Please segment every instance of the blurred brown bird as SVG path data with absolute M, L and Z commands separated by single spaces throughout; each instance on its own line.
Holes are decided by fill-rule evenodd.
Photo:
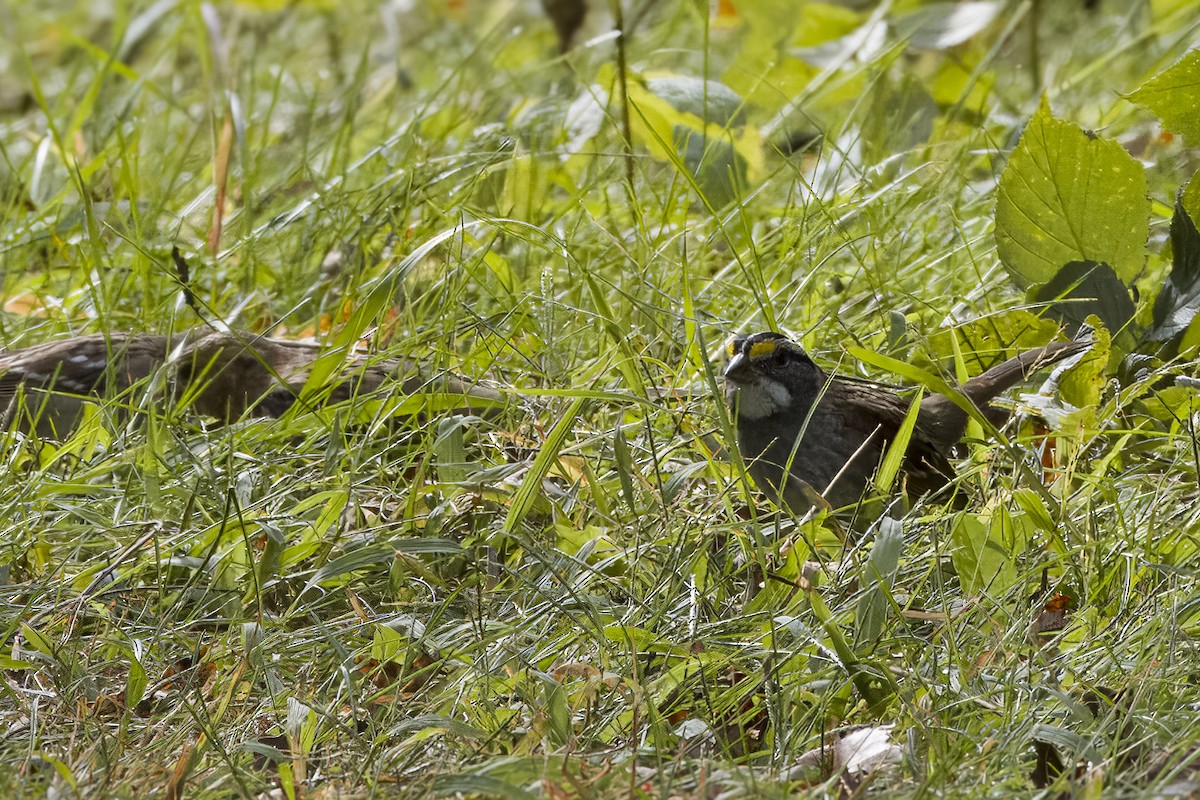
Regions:
M 197 412 L 226 423 L 247 415 L 278 417 L 295 403 L 320 355 L 328 351 L 319 345 L 269 338 L 244 332 L 199 329 L 169 336 L 137 333 L 115 333 L 78 336 L 0 353 L 0 411 L 5 421 L 46 436 L 63 436 L 76 426 L 86 400 L 128 394 L 124 401 L 135 408 L 146 398 L 184 400 Z M 357 394 L 373 394 L 392 387 L 405 394 L 415 394 L 425 389 L 461 397 L 466 410 L 503 405 L 501 393 L 452 375 L 422 376 L 414 363 L 405 360 L 370 357 L 366 353 L 350 352 L 332 378 L 312 396 L 320 403 L 342 402 Z

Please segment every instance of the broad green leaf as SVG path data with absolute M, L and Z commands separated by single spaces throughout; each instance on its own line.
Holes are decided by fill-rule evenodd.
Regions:
M 749 103 L 771 112 L 777 111 L 793 101 L 820 71 L 783 52 L 794 27 L 811 15 L 812 3 L 799 4 L 789 0 L 766 0 L 762 2 L 739 4 L 738 16 L 745 24 L 739 50 L 721 76 L 721 80 Z M 818 42 L 841 36 L 845 30 L 831 35 L 817 33 Z
M 53 644 L 36 629 L 27 624 L 23 623 L 20 626 L 22 638 L 27 649 L 40 653 L 52 661 L 57 659 L 56 649 Z
M 685 688 L 698 682 L 702 674 L 712 675 L 720 666 L 727 664 L 726 656 L 714 651 L 705 651 L 690 654 L 684 658 L 673 659 L 673 663 L 646 684 L 647 694 L 657 701 L 662 702 L 678 695 L 680 687 Z
M 832 72 L 841 72 L 849 65 L 867 63 L 873 61 L 890 48 L 903 49 L 903 45 L 892 41 L 885 21 L 876 14 L 844 36 L 813 46 L 796 47 L 791 49 L 791 54 L 818 68 Z
M 1028 548 L 1036 523 L 1023 513 L 1015 515 L 1005 507 L 999 506 L 982 512 L 961 514 L 957 519 L 951 533 L 951 558 L 965 594 L 970 596 L 985 592 L 994 597 L 1003 596 L 1023 578 L 1016 559 Z
M 1108 263 L 1122 282 L 1129 284 L 1142 269 L 1148 232 L 1149 204 L 1144 170 L 1118 143 L 1089 137 L 1077 126 L 1054 118 L 1045 99 L 1029 123 L 1000 178 L 995 227 L 999 257 L 1019 285 L 1026 287 L 1051 281 L 1063 266 L 1072 261 L 1092 261 Z
M 483 254 L 482 261 L 499 281 L 502 287 L 509 292 L 514 291 L 514 275 L 509 260 L 489 248 Z
M 546 738 L 555 749 L 563 747 L 571 741 L 574 728 L 572 721 L 572 714 L 566 690 L 558 681 L 550 681 L 544 685 L 545 697 L 545 705 L 543 711 L 546 723 Z
M 720 207 L 735 199 L 746 185 L 757 180 L 763 173 L 763 148 L 757 128 L 744 124 L 745 100 L 721 82 L 685 76 L 658 76 L 629 82 L 629 100 L 631 107 L 631 122 L 635 136 L 654 156 L 682 167 L 694 182 L 694 188 L 703 195 L 709 206 Z
M 68 764 L 54 757 L 51 753 L 44 751 L 32 751 L 37 758 L 46 762 L 52 765 L 59 777 L 70 789 L 72 793 L 77 792 L 78 786 L 78 780 Z
M 693 116 L 707 124 L 714 124 L 724 129 L 745 123 L 745 102 L 739 94 L 720 82 L 687 76 L 672 76 L 646 77 L 645 86 L 649 91 L 672 107 L 675 111 Z
M 889 312 L 889 325 L 886 337 L 888 354 L 898 354 L 909 349 L 912 344 L 908 329 L 908 320 L 904 313 L 894 309 Z
M 1183 190 L 1180 198 L 1182 206 L 1194 224 L 1200 219 L 1200 177 L 1200 172 L 1194 174 Z
M 32 662 L 15 659 L 10 655 L 4 654 L 0 654 L 0 669 L 9 670 L 27 670 L 36 669 L 37 665 L 33 664 Z
M 664 643 L 658 633 L 633 625 L 605 625 L 604 630 L 604 638 L 623 646 L 635 652 L 642 652 L 670 650 L 670 646 Z
M 1059 393 L 1066 402 L 1078 407 L 1093 406 L 1098 403 L 1106 382 L 1105 371 L 1111 352 L 1111 335 L 1104 325 L 1096 324 L 1094 319 L 1090 320 L 1093 330 L 1091 347 L 1078 363 L 1065 372 L 1059 383 Z
M 1155 341 L 1167 341 L 1189 329 L 1200 310 L 1200 232 L 1197 228 L 1195 212 L 1187 207 L 1200 189 L 1200 179 L 1194 176 L 1177 200 L 1170 230 L 1170 237 L 1174 261 L 1171 270 L 1155 302 L 1153 310 L 1154 326 L 1147 336 Z
M 758 50 L 745 53 L 722 76 L 727 85 L 743 95 L 747 102 L 766 110 L 774 112 L 793 102 L 822 71 L 793 56 L 781 55 L 776 57 L 773 50 Z
M 438 435 L 432 448 L 435 458 L 440 480 L 452 483 L 460 483 L 466 480 L 479 466 L 468 460 L 465 446 L 464 417 L 456 416 L 443 419 L 438 423 Z
M 136 656 L 130 651 L 129 656 L 129 671 L 127 677 L 125 691 L 125 703 L 128 708 L 132 708 L 141 702 L 150 681 L 142 665 Z
M 384 662 L 397 661 L 402 662 L 409 646 L 409 638 L 386 625 L 375 624 L 370 651 L 370 656 L 374 661 Z
M 567 554 L 578 557 L 581 551 L 585 551 L 591 564 L 599 559 L 608 557 L 620 551 L 620 547 L 614 542 L 607 529 L 594 525 L 589 525 L 581 528 L 561 523 L 555 525 L 558 549 Z
M 1030 520 L 1041 533 L 1056 536 L 1059 529 L 1043 499 L 1037 493 L 1025 488 L 1013 491 L 1013 499 L 1030 518 Z
M 629 647 L 634 651 L 643 653 L 654 649 L 661 650 L 666 647 L 659 636 L 653 632 L 642 628 L 630 625 L 619 625 L 615 624 L 606 626 L 603 630 L 604 637 L 608 640 Z
M 292 759 L 291 755 L 278 748 L 256 740 L 242 741 L 239 749 L 284 767 Z M 281 776 L 281 784 L 291 780 L 290 773 L 285 777 Z M 289 796 L 286 788 L 283 789 L 286 797 L 295 797 L 294 787 Z
M 944 367 L 951 368 L 957 353 L 961 353 L 962 361 L 970 374 L 977 374 L 1014 355 L 1016 351 L 1038 347 L 1055 337 L 1059 329 L 1058 324 L 1024 309 L 1011 309 L 981 317 L 942 331 L 928 338 L 928 347 L 941 361 Z
M 1119 279 L 1108 264 L 1091 261 L 1072 261 L 1063 266 L 1048 282 L 1033 289 L 1032 300 L 1049 303 L 1046 313 L 1064 323 L 1072 336 L 1088 316 L 1096 315 L 1110 331 L 1123 331 L 1133 318 L 1136 310 L 1128 289 Z
M 1145 107 L 1157 114 L 1167 128 L 1183 135 L 1192 146 L 1200 144 L 1200 56 L 1200 50 L 1192 49 L 1174 64 L 1148 81 L 1128 96 L 1129 100 Z
M 276 526 L 265 521 L 260 523 L 259 529 L 264 535 L 262 539 L 263 545 L 256 560 L 256 580 L 248 584 L 246 588 L 246 599 L 251 600 L 260 589 L 270 584 L 280 573 L 281 560 L 287 548 L 287 536 Z
M 342 520 L 349 500 L 349 491 L 338 489 L 320 493 L 299 503 L 298 508 L 304 506 L 309 500 L 313 501 L 313 505 L 322 507 L 317 519 L 313 524 L 313 529 L 317 536 L 324 536 L 328 531 Z
M 870 652 L 883 634 L 885 622 L 892 604 L 891 593 L 893 584 L 899 571 L 904 542 L 903 524 L 899 521 L 886 517 L 880 520 L 878 532 L 859 583 L 866 588 L 856 607 L 855 650 L 860 653 Z

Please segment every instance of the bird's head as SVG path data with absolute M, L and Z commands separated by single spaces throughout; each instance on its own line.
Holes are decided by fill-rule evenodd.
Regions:
M 800 346 L 785 336 L 774 332 L 761 332 L 752 334 L 735 336 L 728 342 L 726 350 L 728 360 L 724 373 L 727 400 L 741 419 L 760 419 L 790 408 L 803 396 L 810 404 L 825 382 L 825 375 Z

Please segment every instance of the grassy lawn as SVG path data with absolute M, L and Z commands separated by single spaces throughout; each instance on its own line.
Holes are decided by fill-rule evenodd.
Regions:
M 1187 80 L 1129 97 L 1200 41 L 1197 0 L 1003 0 L 993 3 L 629 0 L 593 5 L 567 51 L 536 0 L 0 2 L 0 344 L 8 350 L 75 334 L 223 326 L 334 345 L 354 342 L 501 389 L 505 407 L 469 416 L 438 391 L 380 396 L 222 426 L 177 405 L 128 414 L 129 396 L 93 404 L 76 431 L 58 440 L 0 430 L 0 795 L 11 797 L 788 797 L 806 790 L 840 797 L 1200 797 L 1200 404 L 1196 392 L 1200 251 L 1183 223 L 1200 212 L 1200 153 Z M 1025 397 L 1047 420 L 1009 425 L 1002 444 L 973 439 L 960 466 L 964 510 L 914 498 L 856 518 L 781 519 L 727 456 L 732 426 L 719 398 L 722 344 L 732 332 L 783 329 L 829 369 L 895 383 L 962 378 L 1089 315 L 1099 343 L 1090 367 L 1061 378 L 1062 396 Z M 1068 262 L 1106 266 L 1075 282 L 1057 270 Z M 563 24 L 573 3 L 550 3 Z

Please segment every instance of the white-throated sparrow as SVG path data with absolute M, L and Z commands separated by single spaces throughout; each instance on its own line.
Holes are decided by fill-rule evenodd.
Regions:
M 879 384 L 827 374 L 797 345 L 781 334 L 765 332 L 732 337 L 727 347 L 728 363 L 724 372 L 727 400 L 734 416 L 739 450 L 757 487 L 793 513 L 804 513 L 813 503 L 814 490 L 837 509 L 861 500 L 889 445 L 903 422 L 912 401 Z M 941 489 L 955 476 L 950 451 L 963 437 L 969 415 L 946 396 L 932 394 L 923 398 L 903 464 L 908 493 L 915 496 Z M 1008 413 L 987 403 L 1037 369 L 1083 351 L 1088 345 L 1083 342 L 1063 342 L 1027 351 L 956 387 L 995 424 L 1002 424 Z
M 147 383 L 161 372 L 163 392 L 173 398 L 186 398 L 196 411 L 226 422 L 248 414 L 273 417 L 281 415 L 296 401 L 320 355 L 328 351 L 319 345 L 269 338 L 244 332 L 197 329 L 171 336 L 136 333 L 118 333 L 83 335 L 0 353 L 0 413 L 10 422 L 15 414 L 21 428 L 34 428 L 42 435 L 63 435 L 75 427 L 84 399 L 118 394 Z M 401 393 L 414 394 L 429 385 L 433 390 L 462 397 L 469 411 L 473 400 L 486 407 L 503 403 L 500 393 L 451 375 L 423 376 L 411 361 L 375 358 L 352 350 L 324 387 L 313 395 L 321 402 L 340 402 L 356 394 L 371 394 L 394 385 Z M 20 392 L 26 397 L 23 404 L 15 403 Z

